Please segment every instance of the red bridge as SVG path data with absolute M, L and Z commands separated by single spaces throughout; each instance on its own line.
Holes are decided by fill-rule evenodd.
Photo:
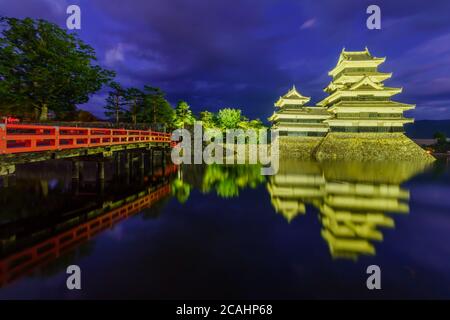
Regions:
M 35 125 L 7 123 L 0 125 L 0 176 L 14 173 L 17 164 L 26 163 L 56 159 L 71 158 L 83 156 L 98 155 L 109 158 L 115 152 L 143 148 L 148 149 L 173 147 L 177 142 L 171 140 L 171 134 L 147 130 L 135 130 L 104 128 L 74 127 L 68 126 Z
M 117 145 L 121 145 L 141 143 L 171 143 L 170 137 L 170 133 L 166 133 L 151 131 L 118 129 L 96 128 L 70 127 L 39 125 L 11 124 L 0 124 L 0 154 L 6 154 L 25 153 L 47 151 L 56 151 L 68 149 L 99 147 L 105 147 Z

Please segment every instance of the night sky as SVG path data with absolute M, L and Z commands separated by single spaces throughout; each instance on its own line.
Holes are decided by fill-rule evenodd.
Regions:
M 323 90 L 331 79 L 327 74 L 335 65 L 343 46 L 348 50 L 363 50 L 366 45 L 373 55 L 388 58 L 379 70 L 393 73 L 393 77 L 386 85 L 403 87 L 403 93 L 394 97 L 398 101 L 415 104 L 417 109 L 407 114 L 418 119 L 450 119 L 450 1 L 427 1 L 419 0 L 397 1 L 355 1 L 233 0 L 0 0 L 0 16 L 44 18 L 66 28 L 66 7 L 71 4 L 80 5 L 82 14 L 80 37 L 96 49 L 99 65 L 117 71 L 117 80 L 126 86 L 142 86 L 146 84 L 159 87 L 167 93 L 168 100 L 174 104 L 180 99 L 187 100 L 195 112 L 206 109 L 214 111 L 224 107 L 239 107 L 249 117 L 259 117 L 264 120 L 273 113 L 273 103 L 294 84 L 302 94 L 312 97 L 311 104 L 315 104 L 326 95 Z M 381 7 L 381 30 L 369 30 L 366 26 L 366 9 L 372 3 Z M 103 117 L 104 90 L 80 107 Z

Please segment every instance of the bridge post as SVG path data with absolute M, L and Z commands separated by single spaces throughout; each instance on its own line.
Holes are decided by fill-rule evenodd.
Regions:
M 76 159 L 72 161 L 72 179 L 77 180 L 81 180 L 82 178 L 82 174 L 83 162 L 77 159 Z
M 149 175 L 152 176 L 153 176 L 153 171 L 154 173 L 153 166 L 154 166 L 153 161 L 153 148 L 150 148 L 149 151 Z
M 139 167 L 140 171 L 140 175 L 141 179 L 143 179 L 145 174 L 145 160 L 147 153 L 145 151 L 141 151 L 140 156 Z
M 2 187 L 6 188 L 9 187 L 9 175 L 6 175 L 2 176 Z
M 106 179 L 105 178 L 105 169 L 104 162 L 102 161 L 98 161 L 97 164 L 97 179 L 102 180 Z
M 144 170 L 145 168 L 145 164 L 146 152 L 141 152 L 140 157 L 140 169 Z
M 121 173 L 121 151 L 119 151 L 114 153 L 114 173 L 116 177 L 120 177 Z
M 165 168 L 166 164 L 165 153 L 165 149 L 164 146 L 161 150 L 161 164 L 163 175 L 165 175 Z
M 80 190 L 80 181 L 82 178 L 81 170 L 82 170 L 83 165 L 81 161 L 77 159 L 73 159 L 75 160 L 72 160 L 72 189 L 75 195 L 78 195 Z
M 7 143 L 6 140 L 6 133 L 7 129 L 6 128 L 6 124 L 0 124 L 0 153 L 2 153 L 6 152 Z
M 126 171 L 128 171 L 130 167 L 131 160 L 130 153 L 129 151 L 125 151 L 125 167 Z
M 105 162 L 100 160 L 100 161 L 97 162 L 97 178 L 96 183 L 97 181 L 98 190 L 99 194 L 103 195 L 105 183 Z
M 133 160 L 131 152 L 127 151 L 126 150 L 125 156 L 126 154 L 125 162 L 126 180 L 127 184 L 130 184 L 132 175 L 133 168 L 132 163 Z

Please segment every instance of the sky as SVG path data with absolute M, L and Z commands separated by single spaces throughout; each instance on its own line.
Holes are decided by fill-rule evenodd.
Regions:
M 29 17 L 47 19 L 66 29 L 66 8 L 73 3 L 81 7 L 81 30 L 76 31 L 80 37 L 95 49 L 100 66 L 117 72 L 116 80 L 125 86 L 142 87 L 146 84 L 162 88 L 170 102 L 175 105 L 179 100 L 187 100 L 195 113 L 204 110 L 216 111 L 225 107 L 241 108 L 247 117 L 265 120 L 274 112 L 274 102 L 293 85 L 304 95 L 312 97 L 310 104 L 314 105 L 327 95 L 323 90 L 331 80 L 327 73 L 335 66 L 343 46 L 347 50 L 363 50 L 367 46 L 373 56 L 386 57 L 386 61 L 378 70 L 393 73 L 392 79 L 386 81 L 385 85 L 404 88 L 402 93 L 393 98 L 399 102 L 416 104 L 416 109 L 407 114 L 417 119 L 450 119 L 450 1 L 434 1 L 412 0 L 405 1 L 323 0 L 121 0 L 0 0 L 0 15 L 20 18 Z M 102 117 L 106 89 L 91 96 L 90 101 L 80 107 Z M 381 30 L 369 30 L 366 25 L 368 5 L 377 4 L 381 10 Z

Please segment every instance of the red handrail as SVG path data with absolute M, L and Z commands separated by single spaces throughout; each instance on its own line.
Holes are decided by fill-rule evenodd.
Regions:
M 137 130 L 117 129 L 72 127 L 18 124 L 0 124 L 0 154 L 9 154 L 27 152 L 33 152 L 57 150 L 104 146 L 108 146 L 144 142 L 164 142 L 168 143 L 172 146 L 170 133 L 166 133 L 146 130 Z

